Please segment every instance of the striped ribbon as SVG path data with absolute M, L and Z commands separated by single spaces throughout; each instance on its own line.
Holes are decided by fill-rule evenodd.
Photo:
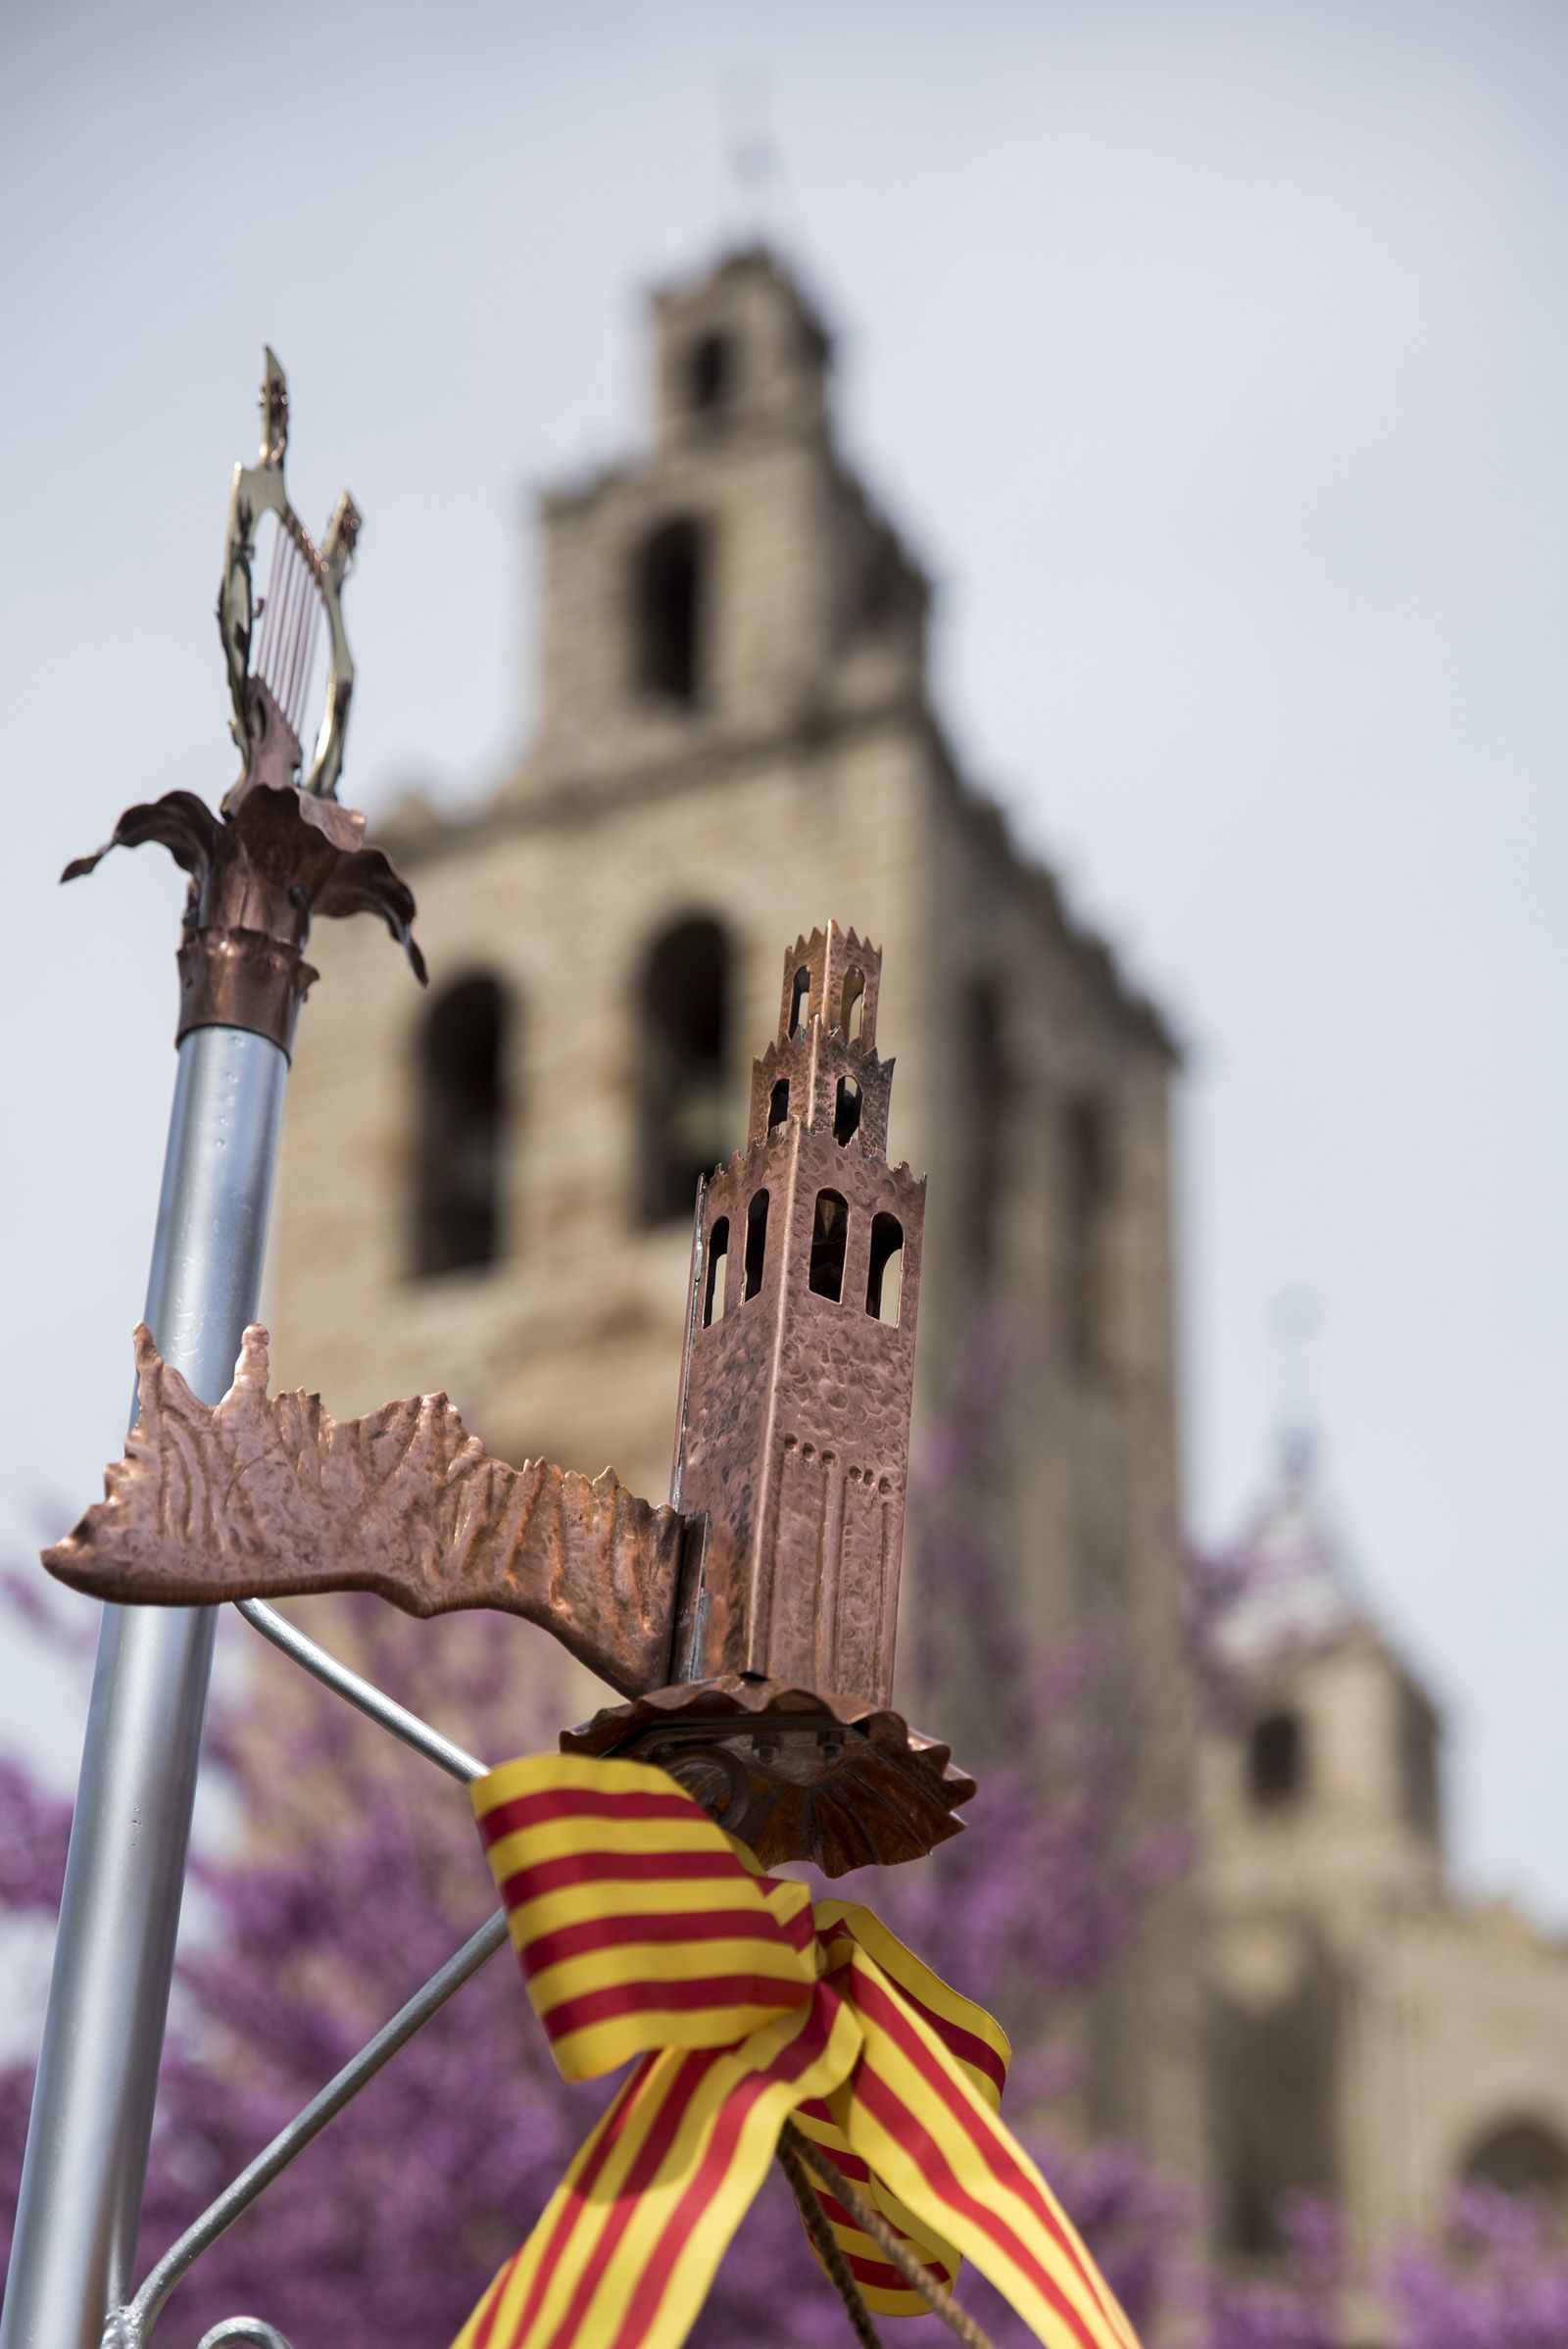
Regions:
M 532 2003 L 566 2080 L 598 2077 L 636 2056 L 637 2067 L 582 2147 L 526 2243 L 499 2272 L 457 2340 L 459 2349 L 675 2349 L 696 2318 L 723 2252 L 763 2178 L 785 2121 L 793 2119 L 946 2283 L 969 2256 L 1051 2349 L 1139 2349 L 1132 2329 L 1044 2178 L 998 2116 L 1010 2048 L 994 2020 L 939 1981 L 863 1906 L 812 1899 L 805 1884 L 762 1875 L 756 1861 L 661 1769 L 630 1762 L 553 1754 L 511 1762 L 473 1784 L 473 1804 Z M 818 2201 L 870 2309 L 888 2315 L 924 2313 L 926 2304 L 828 2191 Z

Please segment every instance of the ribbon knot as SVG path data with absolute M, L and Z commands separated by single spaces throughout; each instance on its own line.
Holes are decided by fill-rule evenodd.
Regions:
M 1131 2327 L 1040 2173 L 998 2117 L 1010 2048 L 995 2021 L 933 1975 L 864 1906 L 812 1899 L 807 1885 L 762 1875 L 756 1861 L 661 1769 L 630 1762 L 553 1754 L 509 1763 L 473 1784 L 471 1798 L 530 1997 L 564 2077 L 579 2080 L 641 2060 L 578 2153 L 525 2244 L 497 2274 L 455 2346 L 459 2349 L 678 2349 L 791 2119 L 906 2238 L 923 2265 L 945 2284 L 968 2255 L 1051 2349 L 1138 2349 Z M 812 2188 L 868 2307 L 884 2315 L 924 2314 L 927 2305 L 829 2191 Z

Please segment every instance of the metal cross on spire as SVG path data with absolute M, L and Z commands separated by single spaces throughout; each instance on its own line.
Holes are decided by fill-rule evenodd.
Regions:
M 723 106 L 725 119 L 724 153 L 729 180 L 746 228 L 759 232 L 766 225 L 772 198 L 784 177 L 782 152 L 771 125 L 772 88 L 767 69 L 756 60 L 732 66 L 723 78 Z

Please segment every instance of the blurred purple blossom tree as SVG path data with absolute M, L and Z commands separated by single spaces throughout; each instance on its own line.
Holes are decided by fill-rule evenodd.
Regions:
M 1420 2349 L 1560 2349 L 1568 2340 L 1568 2253 L 1546 2208 L 1484 2185 L 1470 2185 L 1456 2194 L 1441 2244 L 1408 2244 L 1391 2263 L 1386 2291 L 1396 2316 L 1397 2339 Z

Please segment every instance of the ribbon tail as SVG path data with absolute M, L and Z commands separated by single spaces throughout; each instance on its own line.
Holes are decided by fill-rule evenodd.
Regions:
M 1133 2328 L 1037 2167 L 879 1967 L 857 1951 L 852 1995 L 864 2032 L 864 2049 L 847 2095 L 838 2099 L 850 2147 L 929 2233 L 955 2245 L 999 2289 L 1047 2349 L 1139 2349 Z
M 887 2190 L 884 2183 L 855 2150 L 835 2114 L 847 2118 L 847 2101 L 851 2092 L 847 2084 L 826 2103 L 805 2105 L 794 2115 L 795 2127 L 859 2194 L 901 2234 L 912 2256 L 941 2283 L 951 2289 L 961 2262 L 958 2249 L 939 2236 Z M 890 2262 L 882 2245 L 859 2228 L 852 2210 L 813 2175 L 808 2183 L 868 2311 L 885 2317 L 928 2315 L 930 2303 L 909 2285 L 901 2270 Z M 808 2244 L 819 2267 L 826 2267 L 808 2231 Z
M 645 2059 L 580 2151 L 527 2242 L 494 2280 L 456 2342 L 455 2349 L 566 2349 L 591 2341 L 597 2349 L 679 2349 L 700 2310 L 724 2251 L 768 2170 L 783 2123 L 803 2100 L 828 2095 L 850 2075 L 860 2046 L 859 2024 L 849 2005 L 824 1984 L 808 2005 L 757 2030 L 738 2049 L 662 2050 Z

